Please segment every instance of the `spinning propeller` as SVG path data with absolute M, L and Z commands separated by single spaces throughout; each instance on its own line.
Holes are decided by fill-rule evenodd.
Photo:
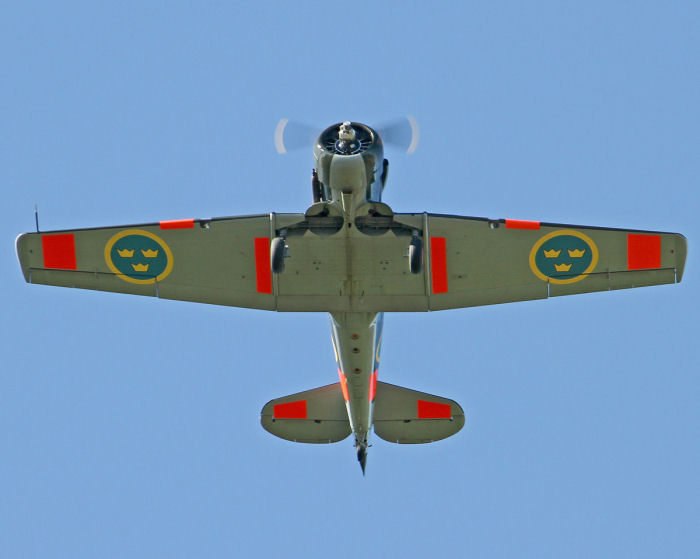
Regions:
M 274 137 L 275 146 L 278 153 L 282 154 L 311 146 L 321 131 L 317 128 L 304 123 L 288 119 L 282 117 L 275 128 Z M 403 150 L 408 154 L 414 153 L 418 145 L 420 134 L 418 123 L 413 116 L 409 116 L 384 123 L 374 128 L 384 143 Z

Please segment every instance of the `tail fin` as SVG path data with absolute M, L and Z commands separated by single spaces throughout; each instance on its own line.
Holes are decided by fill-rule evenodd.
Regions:
M 459 404 L 452 400 L 378 381 L 374 409 L 374 431 L 377 436 L 389 442 L 402 443 L 427 443 L 446 438 L 456 433 L 463 427 L 465 420 L 464 413 Z
M 261 412 L 261 425 L 269 432 L 278 437 L 295 442 L 314 443 L 329 443 L 341 441 L 351 434 L 351 429 L 341 388 L 339 383 L 330 385 L 298 393 L 272 400 L 265 405 Z

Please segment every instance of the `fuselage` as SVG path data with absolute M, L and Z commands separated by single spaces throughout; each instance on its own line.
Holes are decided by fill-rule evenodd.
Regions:
M 353 226 L 359 209 L 368 204 L 381 202 L 381 195 L 385 183 L 388 165 L 383 156 L 382 142 L 376 132 L 367 126 L 356 123 L 345 122 L 329 127 L 318 137 L 314 150 L 315 166 L 313 178 L 314 203 L 336 206 L 342 213 L 345 225 L 340 233 L 349 241 L 353 237 L 366 235 Z M 330 314 L 332 340 L 338 367 L 338 373 L 359 460 L 364 472 L 366 455 L 373 418 L 373 408 L 376 391 L 383 322 L 383 313 L 347 312 Z M 348 287 L 352 290 L 354 277 L 362 272 L 353 259 L 353 251 L 347 250 Z

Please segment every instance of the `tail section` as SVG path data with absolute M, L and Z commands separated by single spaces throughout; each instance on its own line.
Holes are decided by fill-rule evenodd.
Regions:
M 263 407 L 261 414 L 261 425 L 269 432 L 278 437 L 295 442 L 314 443 L 329 443 L 341 441 L 351 434 L 351 427 L 349 422 L 345 403 L 339 383 L 330 385 L 298 393 L 272 400 Z
M 456 433 L 463 427 L 465 420 L 464 413 L 459 404 L 452 400 L 377 381 L 376 397 L 374 408 L 374 431 L 377 436 L 389 442 L 408 444 L 427 443 L 446 438 Z

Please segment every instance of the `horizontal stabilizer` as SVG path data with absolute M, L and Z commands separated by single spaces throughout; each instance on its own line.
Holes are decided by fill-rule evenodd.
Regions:
M 341 388 L 339 383 L 330 385 L 298 393 L 272 400 L 263 407 L 261 414 L 261 425 L 269 432 L 278 437 L 295 442 L 314 443 L 329 443 L 341 441 L 351 434 L 351 429 Z
M 374 409 L 374 431 L 377 436 L 389 442 L 406 444 L 425 443 L 443 439 L 455 434 L 463 427 L 465 420 L 464 413 L 459 404 L 452 400 L 378 381 Z

